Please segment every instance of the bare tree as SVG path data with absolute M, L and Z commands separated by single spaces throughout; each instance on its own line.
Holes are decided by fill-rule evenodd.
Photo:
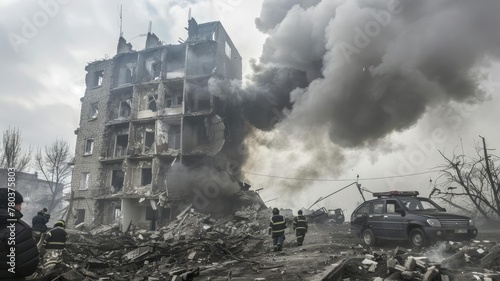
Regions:
M 2 145 L 2 149 L 0 157 L 0 168 L 14 168 L 20 172 L 24 171 L 27 167 L 31 159 L 30 154 L 31 156 L 32 151 L 31 146 L 27 151 L 23 150 L 22 145 L 22 140 L 21 133 L 18 128 L 9 128 L 3 132 Z
M 43 151 L 39 149 L 35 156 L 35 168 L 41 172 L 44 178 L 48 183 L 51 194 L 50 198 L 44 202 L 37 202 L 47 206 L 49 213 L 61 205 L 63 198 L 63 192 L 66 185 L 68 184 L 71 173 L 71 168 L 69 164 L 71 160 L 70 147 L 66 140 L 55 140 L 51 145 L 46 145 Z
M 441 188 L 435 187 L 430 196 L 438 197 L 449 203 L 453 206 L 468 210 L 482 217 L 488 221 L 497 220 L 500 218 L 500 182 L 499 180 L 500 170 L 498 165 L 500 158 L 490 153 L 487 147 L 485 138 L 481 137 L 483 143 L 475 145 L 476 155 L 472 157 L 468 156 L 463 152 L 459 155 L 453 154 L 451 158 L 440 152 L 443 157 L 446 161 L 446 165 L 442 166 L 442 174 L 446 180 L 440 184 Z

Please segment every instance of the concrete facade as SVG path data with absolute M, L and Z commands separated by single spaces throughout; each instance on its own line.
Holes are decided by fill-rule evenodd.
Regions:
M 117 48 L 117 55 L 110 59 L 91 62 L 86 68 L 86 90 L 82 102 L 79 128 L 75 131 L 77 138 L 72 183 L 72 202 L 68 225 L 73 226 L 83 223 L 87 226 L 118 223 L 123 231 L 131 227 L 151 229 L 169 221 L 178 211 L 180 207 L 193 200 L 185 181 L 180 181 L 179 171 L 208 167 L 212 169 L 225 166 L 236 139 L 230 140 L 228 136 L 242 136 L 242 131 L 239 113 L 208 91 L 208 82 L 210 78 L 242 80 L 242 59 L 220 22 L 199 24 L 190 18 L 187 41 L 174 45 L 164 45 L 154 33 L 147 33 L 145 50 L 137 51 L 120 36 Z M 228 116 L 234 121 L 226 122 Z

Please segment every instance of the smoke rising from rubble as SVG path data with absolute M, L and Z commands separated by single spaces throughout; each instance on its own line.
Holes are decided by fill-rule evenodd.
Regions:
M 176 175 L 167 183 L 178 188 L 171 196 L 175 198 L 183 197 L 192 199 L 192 202 L 185 203 L 192 203 L 194 208 L 199 211 L 205 213 L 210 213 L 215 215 L 228 214 L 233 207 L 234 199 L 233 195 L 241 189 L 236 182 L 231 179 L 230 175 L 224 171 L 220 171 L 215 168 L 202 167 L 191 169 L 179 164 L 175 164 L 169 172 Z
M 261 58 L 262 63 L 305 71 L 310 82 L 308 87 L 294 93 L 291 97 L 293 108 L 285 121 L 290 126 L 326 128 L 333 143 L 346 147 L 356 147 L 369 145 L 395 131 L 402 131 L 412 127 L 430 108 L 451 101 L 465 101 L 470 97 L 476 96 L 481 100 L 484 93 L 478 89 L 476 70 L 490 58 L 498 56 L 500 42 L 499 19 L 500 2 L 491 0 L 474 1 L 452 0 L 436 2 L 428 0 L 424 1 L 394 1 L 390 0 L 368 1 L 293 1 L 296 5 L 275 0 L 265 0 L 261 15 L 256 21 L 258 28 L 268 34 Z M 285 17 L 283 9 L 288 9 Z

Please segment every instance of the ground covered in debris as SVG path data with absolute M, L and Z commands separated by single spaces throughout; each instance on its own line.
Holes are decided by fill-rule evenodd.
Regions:
M 271 240 L 267 232 L 270 210 L 255 211 L 256 208 L 249 207 L 230 216 L 216 220 L 209 215 L 198 214 L 188 207 L 170 224 L 155 231 L 137 230 L 122 233 L 112 226 L 104 226 L 91 230 L 79 231 L 69 230 L 70 240 L 58 265 L 38 280 L 263 280 L 470 280 L 500 280 L 500 250 L 499 246 L 500 231 L 494 229 L 478 236 L 477 240 L 458 243 L 441 242 L 424 249 L 409 249 L 406 243 L 387 242 L 377 247 L 367 248 L 361 246 L 358 239 L 350 235 L 348 224 L 340 225 L 328 222 L 311 223 L 303 246 L 295 246 L 295 238 L 289 225 L 283 251 L 273 253 Z

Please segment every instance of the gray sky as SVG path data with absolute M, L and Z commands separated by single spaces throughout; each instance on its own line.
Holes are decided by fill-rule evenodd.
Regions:
M 497 12 L 495 1 L 457 1 L 452 5 L 440 5 L 428 0 L 420 7 L 404 6 L 388 20 L 367 11 L 373 8 L 387 10 L 392 0 L 367 1 L 319 0 L 264 0 L 254 1 L 232 0 L 150 0 L 146 1 L 52 0 L 31 1 L 1 0 L 0 7 L 0 126 L 2 131 L 13 125 L 22 130 L 25 145 L 43 146 L 57 138 L 67 139 L 73 147 L 80 111 L 80 99 L 84 93 L 85 66 L 90 62 L 115 55 L 119 29 L 119 4 L 123 5 L 123 35 L 138 50 L 143 48 L 149 21 L 152 20 L 152 30 L 165 43 L 175 44 L 178 38 L 185 38 L 188 12 L 199 22 L 221 21 L 243 58 L 245 77 L 253 74 L 249 60 L 262 58 L 264 65 L 297 68 L 307 73 L 309 88 L 292 92 L 291 100 L 295 102 L 276 129 L 265 133 L 258 131 L 248 142 L 250 149 L 249 160 L 242 170 L 258 174 L 297 178 L 348 179 L 340 182 L 317 182 L 274 179 L 250 174 L 245 175 L 256 188 L 264 187 L 261 194 L 265 200 L 280 198 L 270 203 L 278 207 L 307 207 L 318 198 L 349 184 L 359 174 L 362 179 L 386 177 L 395 178 L 360 181 L 369 190 L 417 189 L 427 196 L 430 179 L 437 180 L 437 174 L 407 175 L 426 172 L 443 163 L 437 149 L 451 153 L 461 142 L 467 150 L 484 135 L 491 147 L 500 147 L 500 135 L 497 129 L 500 82 L 496 64 L 498 56 L 498 22 L 484 13 L 483 9 Z M 321 204 L 329 208 L 340 207 L 351 210 L 360 197 L 352 188 Z M 365 42 L 359 32 L 368 29 L 373 34 Z M 370 25 L 378 21 L 380 30 Z M 471 78 L 471 72 L 483 76 Z

